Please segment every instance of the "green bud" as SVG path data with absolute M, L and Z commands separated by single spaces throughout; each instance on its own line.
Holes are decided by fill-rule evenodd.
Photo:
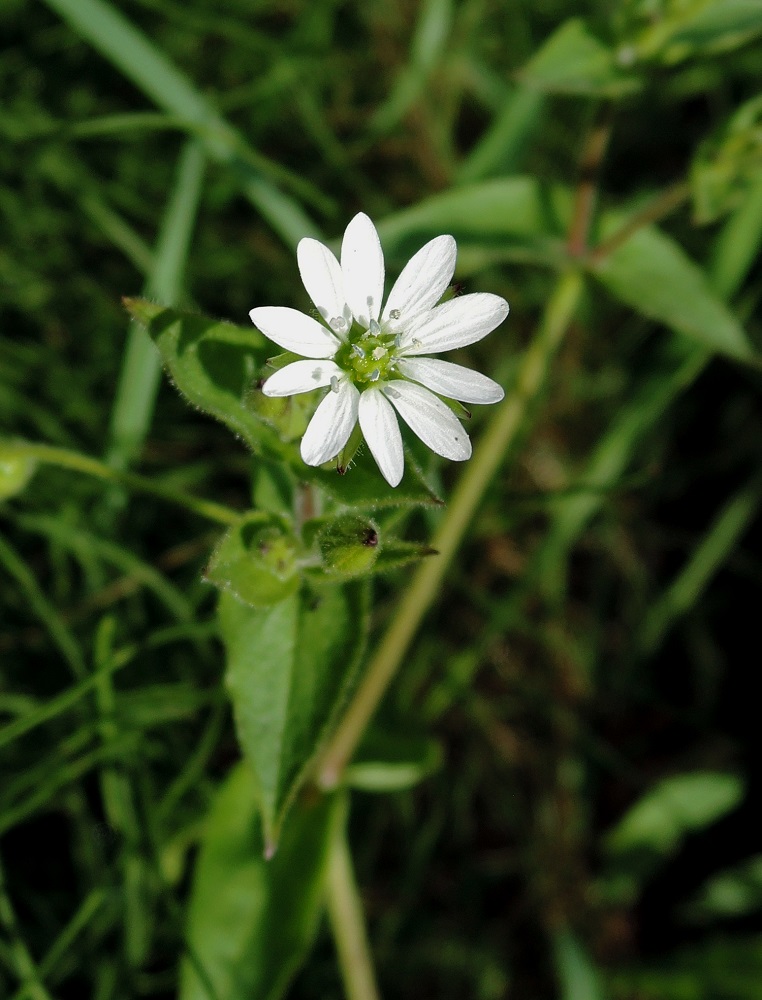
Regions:
M 205 573 L 205 579 L 222 590 L 230 592 L 243 603 L 256 607 L 264 607 L 285 599 L 298 589 L 301 579 L 296 560 L 296 541 L 280 519 L 257 513 L 228 531 L 213 554 Z

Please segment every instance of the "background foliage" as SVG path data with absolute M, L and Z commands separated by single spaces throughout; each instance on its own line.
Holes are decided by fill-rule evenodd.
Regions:
M 333 943 L 322 913 L 328 841 L 346 817 L 382 994 L 394 996 L 752 1000 L 762 980 L 762 852 L 755 815 L 762 776 L 755 680 L 760 564 L 759 254 L 762 220 L 759 70 L 762 5 L 755 0 L 625 0 L 619 3 L 399 0 L 383 4 L 249 0 L 7 0 L 0 8 L 0 213 L 0 603 L 0 995 L 34 998 L 294 996 L 305 1000 L 343 995 Z M 276 448 L 248 408 L 248 383 L 268 353 L 251 332 L 221 382 L 200 387 L 166 314 L 136 299 L 204 312 L 242 326 L 253 304 L 306 305 L 292 250 L 302 234 L 336 237 L 360 208 L 378 222 L 391 274 L 429 237 L 449 231 L 460 241 L 458 279 L 468 289 L 503 293 L 513 308 L 504 328 L 461 356 L 522 400 L 522 352 L 533 345 L 558 272 L 581 271 L 585 282 L 548 373 L 522 407 L 515 436 L 347 779 L 353 797 L 306 795 L 268 863 L 250 775 L 240 757 L 229 700 L 250 648 L 229 641 L 238 605 L 226 594 L 219 629 L 214 589 L 202 578 L 242 558 L 235 536 L 208 566 L 230 511 L 272 507 L 278 489 L 242 442 Z M 381 526 L 425 547 L 447 513 L 417 501 L 450 496 L 463 470 L 414 452 L 427 482 L 406 478 L 404 504 L 379 514 Z M 409 576 L 400 570 L 373 579 L 370 650 L 375 648 Z M 153 330 L 177 386 L 227 427 L 190 408 L 161 376 L 158 356 L 120 299 Z M 251 624 L 255 632 L 306 611 L 284 581 L 281 601 Z M 237 328 L 185 318 L 203 342 L 240 350 Z M 350 482 L 354 508 L 367 502 L 362 467 Z M 361 584 L 351 584 L 354 620 L 365 618 Z M 473 439 L 488 431 L 490 414 L 474 413 Z

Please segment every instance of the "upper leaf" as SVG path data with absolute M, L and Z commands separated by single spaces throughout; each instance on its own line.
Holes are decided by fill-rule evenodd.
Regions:
M 281 446 L 275 431 L 259 418 L 252 404 L 252 396 L 258 374 L 273 349 L 268 341 L 252 328 L 243 328 L 200 315 L 162 306 L 140 299 L 125 299 L 125 304 L 131 315 L 145 327 L 156 344 L 172 379 L 191 404 L 222 422 L 257 452 L 280 454 Z

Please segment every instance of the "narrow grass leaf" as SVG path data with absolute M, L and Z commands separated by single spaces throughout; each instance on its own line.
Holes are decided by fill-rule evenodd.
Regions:
M 130 327 L 111 417 L 107 463 L 122 470 L 140 452 L 151 423 L 161 374 L 161 355 L 143 327 L 133 322 Z M 167 205 L 153 258 L 153 264 L 146 288 L 146 295 L 168 306 L 176 305 L 180 297 L 193 228 L 201 194 L 205 163 L 203 148 L 197 140 L 191 140 L 185 146 L 181 155 L 175 184 Z

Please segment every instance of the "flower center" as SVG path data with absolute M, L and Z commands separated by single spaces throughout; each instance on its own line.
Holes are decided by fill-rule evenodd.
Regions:
M 342 344 L 335 356 L 336 362 L 355 384 L 365 385 L 384 380 L 392 375 L 397 360 L 396 353 L 396 338 L 394 334 L 384 333 L 376 321 L 371 321 L 370 328 L 366 330 L 354 323 L 348 334 L 346 342 Z

